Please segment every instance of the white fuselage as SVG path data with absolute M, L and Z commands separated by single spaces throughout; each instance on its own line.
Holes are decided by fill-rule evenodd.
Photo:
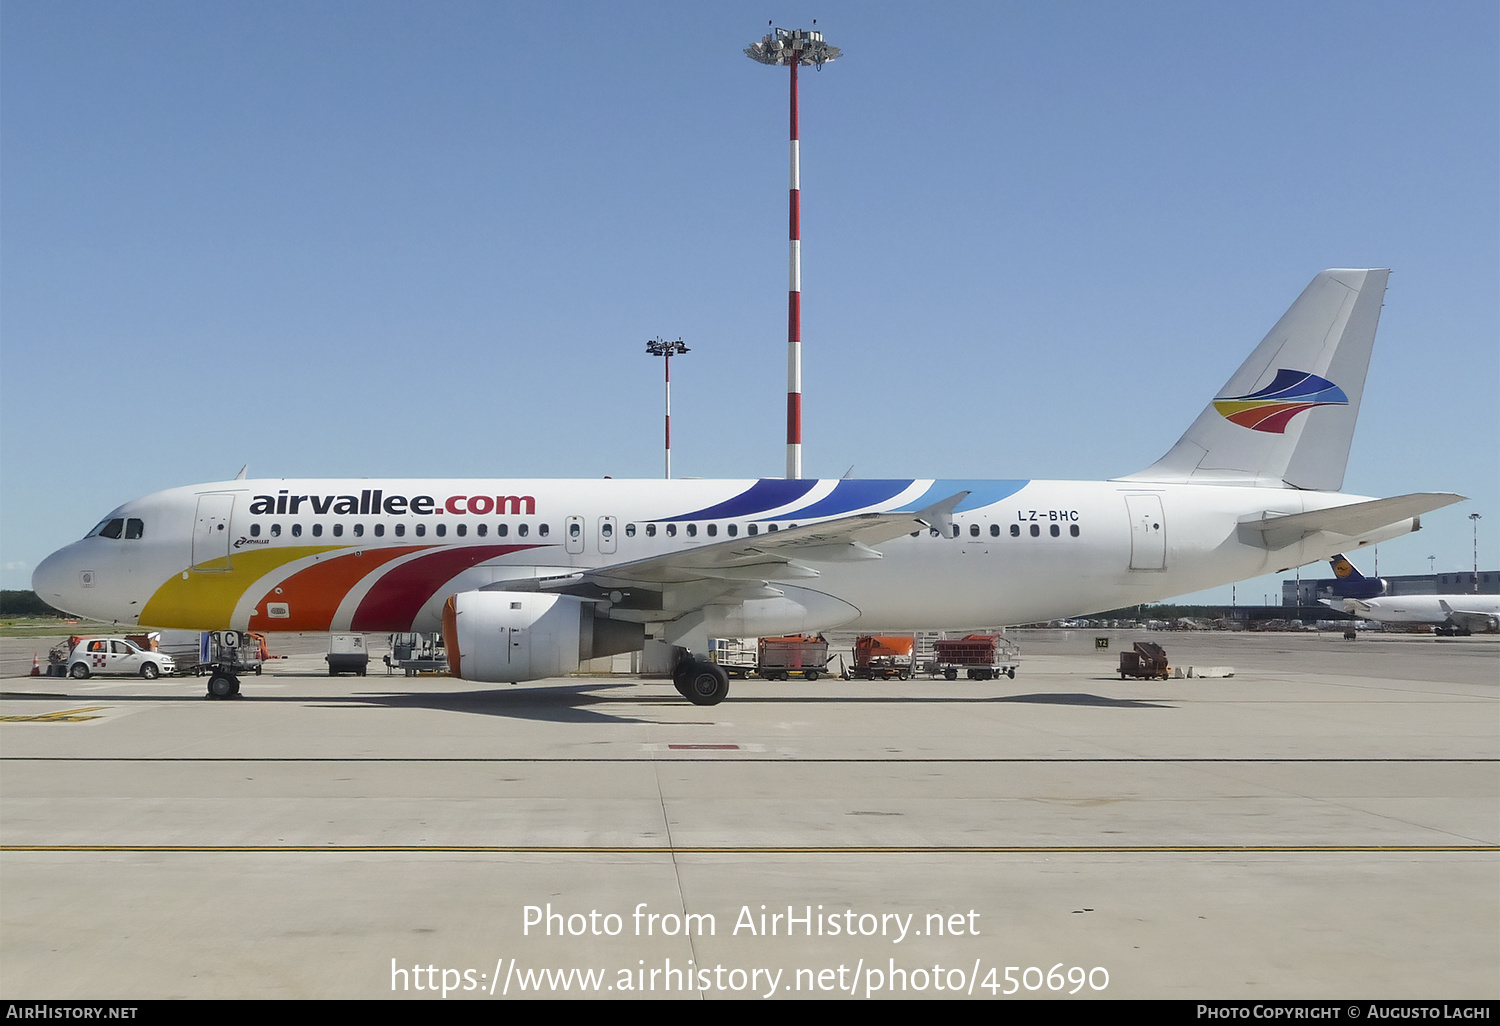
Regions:
M 33 576 L 38 595 L 55 606 L 94 619 L 161 628 L 352 631 L 435 631 L 446 596 L 498 584 L 621 565 L 710 544 L 752 544 L 776 531 L 866 513 L 918 510 L 945 496 L 968 491 L 944 533 L 924 529 L 877 545 L 881 558 L 809 562 L 815 571 L 765 575 L 781 598 L 703 599 L 692 580 L 665 584 L 652 596 L 601 596 L 601 610 L 617 618 L 664 624 L 708 605 L 711 628 L 753 635 L 847 627 L 873 631 L 1003 625 L 1073 616 L 1178 595 L 1317 560 L 1412 530 L 1411 519 L 1354 537 L 1319 530 L 1275 549 L 1244 540 L 1240 524 L 1271 514 L 1295 514 L 1360 502 L 1360 496 L 1261 487 L 1066 481 L 350 480 L 236 480 L 169 490 L 125 504 L 105 519 L 139 520 L 131 538 L 112 528 L 68 546 L 44 561 Z
M 1387 623 L 1442 624 L 1454 618 L 1454 614 L 1472 614 L 1483 617 L 1500 617 L 1500 594 L 1463 594 L 1391 596 L 1351 601 L 1352 611 L 1361 617 Z

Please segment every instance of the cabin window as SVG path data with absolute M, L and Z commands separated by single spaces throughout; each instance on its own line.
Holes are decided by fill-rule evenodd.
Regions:
M 446 537 L 446 524 L 439 524 L 435 526 L 435 533 L 437 537 Z
M 758 534 L 758 524 L 752 523 L 747 526 L 747 532 L 749 536 L 754 536 Z
M 737 536 L 737 525 L 731 523 L 726 526 L 727 536 L 732 537 Z
M 300 523 L 292 524 L 291 531 L 291 535 L 294 537 L 301 537 L 302 533 L 302 526 Z
M 1021 534 L 1020 524 L 1010 524 L 1010 533 L 1012 537 L 1019 537 Z
M 697 525 L 693 523 L 689 523 L 686 527 L 686 532 L 689 537 L 696 537 L 697 533 Z
M 1076 524 L 1070 525 L 1070 535 L 1073 537 L 1079 537 L 1080 531 L 1080 527 Z
M 1050 525 L 1050 535 L 1053 537 L 1060 537 L 1060 527 L 1056 524 Z
M 960 529 L 958 525 L 954 524 L 952 527 L 952 537 L 957 538 L 960 534 Z
M 575 521 L 568 524 L 568 534 L 571 539 L 576 539 L 580 537 L 581 533 L 581 525 Z
M 312 535 L 315 537 L 321 537 L 323 533 L 323 528 L 321 524 L 314 524 L 312 528 Z
M 657 533 L 657 524 L 651 523 L 646 525 L 646 537 L 655 537 Z
M 479 537 L 485 537 L 487 534 L 487 524 L 481 523 L 476 526 L 476 535 Z
M 518 524 L 517 533 L 521 537 L 526 537 L 529 532 L 529 525 L 525 523 Z
M 377 523 L 374 527 L 374 535 L 377 537 L 383 537 L 385 532 L 385 528 L 384 524 Z
M 496 532 L 498 537 L 506 537 L 508 534 L 508 524 L 502 523 L 497 526 L 497 530 Z
M 418 537 L 425 537 L 426 531 L 426 525 L 421 523 L 415 524 L 415 535 Z
M 394 527 L 394 533 L 396 537 L 404 537 L 406 529 L 404 524 L 396 524 Z
M 1030 533 L 1032 537 L 1040 537 L 1040 527 L 1036 524 L 1032 524 L 1030 527 Z
M 992 537 L 1000 537 L 1000 529 L 998 524 L 991 524 L 989 532 Z
M 636 525 L 633 523 L 629 523 L 625 525 L 624 533 L 628 537 L 634 537 L 636 533 Z
M 278 522 L 271 525 L 271 537 L 280 537 L 281 533 L 281 526 Z
M 363 523 L 355 523 L 352 529 L 354 537 L 363 537 L 364 533 L 364 527 Z
M 940 532 L 934 528 L 930 529 L 930 533 L 931 537 L 940 537 Z
M 709 524 L 706 529 L 708 537 L 715 537 L 717 534 L 717 524 Z
M 261 529 L 260 524 L 256 523 L 251 525 L 250 532 L 251 537 L 259 537 L 261 533 Z
M 333 536 L 338 537 L 342 537 L 344 530 L 343 524 L 339 523 L 333 525 Z
M 456 526 L 456 535 L 459 537 L 465 537 L 467 534 L 467 525 L 461 523 Z
M 675 537 L 677 533 L 677 524 L 668 524 L 666 527 L 666 534 L 670 537 Z
M 550 527 L 547 523 L 543 523 L 538 526 L 538 533 L 540 537 L 547 537 L 550 532 Z
M 971 537 L 980 537 L 980 526 L 976 523 L 970 525 L 970 533 Z
M 775 524 L 771 524 L 767 525 L 767 532 L 774 532 L 778 531 L 778 526 Z
M 613 526 L 608 520 L 602 523 L 600 528 L 602 537 L 607 540 L 613 537 Z

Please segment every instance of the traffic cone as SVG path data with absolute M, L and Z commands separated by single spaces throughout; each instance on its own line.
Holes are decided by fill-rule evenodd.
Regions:
M 41 671 L 38 653 L 34 652 L 34 660 L 33 667 L 30 674 L 33 677 L 41 675 Z

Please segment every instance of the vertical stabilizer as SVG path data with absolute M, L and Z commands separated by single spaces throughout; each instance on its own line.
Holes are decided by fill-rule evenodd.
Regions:
M 1385 269 L 1331 269 L 1319 273 L 1240 368 L 1221 389 L 1175 446 L 1156 463 L 1124 480 L 1240 484 L 1337 491 L 1342 483 L 1389 271 Z

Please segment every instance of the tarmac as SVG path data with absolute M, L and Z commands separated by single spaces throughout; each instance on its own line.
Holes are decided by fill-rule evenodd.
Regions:
M 44 640 L 0 638 L 0 998 L 14 999 L 287 998 L 511 999 L 536 997 L 835 998 L 1497 999 L 1500 987 L 1500 643 L 1496 638 L 1078 631 L 1012 632 L 1023 653 L 1014 681 L 735 681 L 723 705 L 693 707 L 664 681 L 614 676 L 487 687 L 440 677 L 384 676 L 377 644 L 369 677 L 326 676 L 323 638 L 273 635 L 265 674 L 245 679 L 240 700 L 205 701 L 203 679 L 24 677 Z M 1118 653 L 1139 639 L 1164 644 L 1173 666 L 1234 667 L 1232 678 L 1120 680 Z

